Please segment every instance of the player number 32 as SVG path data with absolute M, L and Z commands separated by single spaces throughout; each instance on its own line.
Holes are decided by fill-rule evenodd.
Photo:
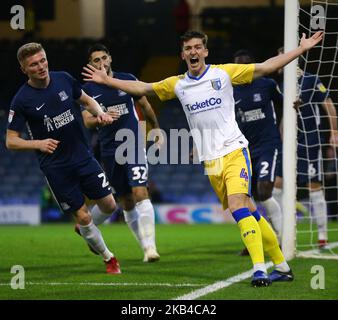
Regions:
M 133 174 L 133 180 L 140 180 L 141 178 L 142 182 L 140 181 L 141 184 L 143 182 L 147 180 L 147 170 L 145 166 L 137 166 L 132 168 Z

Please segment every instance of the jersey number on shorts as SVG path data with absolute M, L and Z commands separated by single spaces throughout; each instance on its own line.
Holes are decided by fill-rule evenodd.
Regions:
M 261 167 L 262 165 L 260 172 L 260 177 L 263 177 L 269 174 L 269 171 L 267 170 L 269 167 L 269 163 L 267 161 L 263 161 L 262 163 L 261 161 Z
M 105 188 L 109 186 L 109 182 L 108 182 L 104 173 L 100 173 L 98 176 L 98 177 L 103 179 L 102 184 L 102 188 Z
M 142 183 L 146 181 L 147 179 L 147 171 L 146 167 L 142 166 L 140 166 L 132 168 L 133 174 L 133 180 L 139 180 L 139 183 Z M 143 180 L 140 180 L 141 179 Z
M 308 175 L 311 177 L 315 176 L 317 172 L 316 173 L 316 168 L 315 168 L 313 163 L 309 163 L 308 171 Z

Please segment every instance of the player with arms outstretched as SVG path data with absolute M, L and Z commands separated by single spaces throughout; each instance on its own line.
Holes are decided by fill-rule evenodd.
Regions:
M 187 118 L 200 160 L 203 161 L 211 183 L 224 208 L 229 208 L 240 229 L 241 237 L 250 254 L 254 269 L 252 281 L 252 286 L 268 286 L 273 281 L 293 279 L 291 271 L 279 247 L 277 238 L 273 230 L 264 218 L 260 216 L 250 198 L 251 192 L 251 163 L 246 139 L 239 129 L 235 119 L 235 113 L 232 84 L 242 84 L 249 83 L 253 80 L 276 71 L 284 66 L 317 44 L 324 37 L 320 31 L 308 39 L 303 35 L 299 47 L 283 55 L 274 57 L 258 64 L 241 64 L 207 65 L 205 61 L 208 55 L 207 42 L 207 36 L 203 33 L 196 31 L 189 31 L 182 36 L 182 47 L 181 56 L 188 66 L 188 72 L 183 75 L 170 77 L 159 82 L 153 83 L 147 83 L 139 81 L 126 81 L 108 77 L 104 69 L 98 70 L 88 64 L 83 73 L 85 80 L 105 84 L 124 91 L 134 95 L 156 95 L 162 100 L 168 100 L 177 97 L 180 101 Z M 265 264 L 263 246 L 275 265 L 275 270 L 268 276 Z

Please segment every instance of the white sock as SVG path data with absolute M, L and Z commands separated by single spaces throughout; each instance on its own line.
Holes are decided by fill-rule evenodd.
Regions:
M 153 206 L 149 199 L 146 199 L 136 203 L 135 207 L 138 213 L 139 232 L 141 241 L 142 243 L 142 247 L 145 248 L 151 246 L 156 248 L 155 241 L 155 214 Z
M 323 190 L 320 190 L 316 191 L 310 192 L 310 200 L 312 205 L 313 211 L 312 215 L 316 222 L 318 230 L 318 240 L 327 240 L 327 207 L 325 198 Z
M 273 198 L 277 201 L 281 209 L 282 212 L 282 195 L 283 193 L 281 188 L 278 188 L 274 187 L 272 193 Z
M 274 197 L 272 197 L 260 203 L 264 206 L 264 207 L 274 229 L 277 235 L 279 241 L 281 244 L 282 228 L 282 213 L 281 208 L 279 204 Z
M 100 231 L 93 222 L 92 220 L 88 225 L 79 225 L 80 232 L 82 236 L 90 246 L 102 256 L 105 261 L 109 261 L 114 255 L 110 252 L 105 243 L 103 239 L 102 235 Z
M 101 224 L 112 215 L 112 213 L 106 214 L 108 213 L 103 213 L 99 207 L 97 206 L 99 205 L 95 205 L 90 211 L 91 217 L 92 215 L 93 222 L 96 226 Z
M 262 272 L 267 273 L 267 271 L 266 267 L 264 263 L 257 263 L 253 265 L 253 270 L 254 272 L 259 271 L 264 271 Z
M 282 261 L 284 262 L 275 265 L 275 269 L 282 272 L 289 272 L 290 270 L 290 268 L 286 261 Z
M 125 221 L 135 237 L 141 246 L 142 247 L 141 237 L 139 229 L 139 223 L 138 221 L 139 215 L 135 207 L 131 210 L 127 211 L 123 210 Z

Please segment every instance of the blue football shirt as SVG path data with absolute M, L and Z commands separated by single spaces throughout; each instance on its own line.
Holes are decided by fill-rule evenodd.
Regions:
M 69 166 L 80 163 L 92 157 L 84 131 L 83 121 L 80 107 L 75 100 L 81 97 L 82 91 L 81 86 L 72 76 L 65 72 L 50 72 L 50 82 L 47 88 L 35 88 L 26 83 L 18 90 L 11 103 L 9 115 L 8 129 L 20 132 L 24 130 L 26 124 L 32 140 L 41 140 L 49 138 L 61 141 L 53 154 L 49 154 L 36 151 L 41 169 L 56 166 Z
M 109 125 L 99 128 L 99 138 L 101 154 L 103 156 L 113 156 L 117 147 L 127 139 L 120 141 L 116 139 L 117 132 L 122 129 L 127 129 L 134 133 L 135 141 L 135 148 L 137 148 L 139 140 L 138 129 L 139 120 L 135 108 L 134 99 L 138 99 L 141 97 L 130 95 L 126 92 L 103 85 L 92 82 L 88 82 L 83 86 L 83 90 L 90 96 L 94 98 L 101 106 L 104 111 L 116 110 L 120 113 L 120 118 Z M 114 72 L 112 77 L 123 80 L 137 80 L 134 76 L 128 73 Z
M 251 84 L 234 86 L 234 94 L 236 114 L 236 119 L 242 132 L 249 142 L 250 153 L 254 156 L 266 148 L 272 146 L 281 146 L 281 140 L 274 107 L 275 104 L 282 104 L 283 97 L 276 82 L 272 78 L 263 77 L 253 81 Z
M 320 105 L 328 96 L 328 91 L 322 83 L 318 76 L 306 72 L 298 79 L 301 91 L 300 98 L 303 103 L 299 109 L 297 121 L 298 123 L 298 142 L 300 146 L 305 145 L 311 145 L 320 144 L 321 137 L 319 129 L 321 121 L 320 118 Z

